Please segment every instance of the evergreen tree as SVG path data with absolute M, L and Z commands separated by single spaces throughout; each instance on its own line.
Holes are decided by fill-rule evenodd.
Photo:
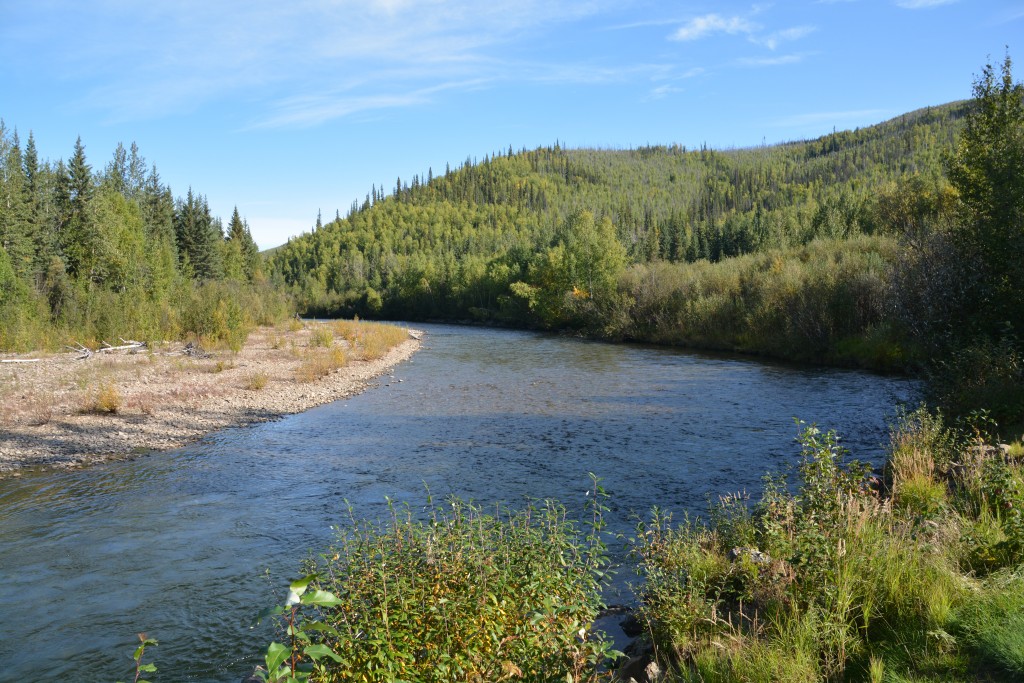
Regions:
M 229 279 L 244 280 L 252 281 L 259 269 L 259 258 L 258 249 L 252 238 L 248 225 L 241 217 L 236 206 L 229 222 L 225 245 L 224 276 Z
M 72 277 L 91 278 L 99 247 L 92 209 L 92 200 L 95 192 L 91 169 L 86 160 L 84 147 L 80 137 L 76 140 L 74 153 L 67 167 L 66 176 L 61 179 L 62 186 L 61 227 L 58 237 L 68 272 Z
M 991 336 L 1000 335 L 1008 326 L 1016 336 L 1024 332 L 1024 214 L 1024 84 L 1013 82 L 1011 58 L 1007 54 L 998 77 L 992 64 L 985 65 L 981 76 L 975 83 L 973 105 L 955 152 L 948 160 L 948 171 L 951 182 L 958 192 L 961 204 L 960 224 L 952 233 L 961 258 L 977 263 L 982 275 L 973 292 L 966 293 L 965 301 L 972 323 L 980 326 L 980 331 Z
M 129 196 L 129 188 L 130 184 L 128 162 L 128 154 L 122 143 L 119 142 L 116 148 L 112 159 L 108 164 L 105 170 L 103 180 L 104 184 L 108 185 L 112 190 L 125 196 Z
M 19 140 L 16 132 L 9 138 L 3 124 L 0 120 L 0 201 L 0 246 L 5 249 L 14 272 L 21 278 L 26 278 L 31 274 L 34 263 L 34 239 L 30 205 L 29 205 Z
M 131 145 L 128 160 L 127 187 L 127 195 L 129 198 L 136 199 L 141 195 L 145 187 L 147 179 L 147 167 L 145 159 L 139 153 L 138 145 L 133 141 Z

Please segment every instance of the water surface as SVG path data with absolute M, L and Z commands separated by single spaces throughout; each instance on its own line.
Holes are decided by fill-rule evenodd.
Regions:
M 915 399 L 916 387 L 911 381 L 840 370 L 797 367 L 651 347 L 600 344 L 530 333 L 428 325 L 424 349 L 362 395 L 267 424 L 218 432 L 189 447 L 76 471 L 33 474 L 0 483 L 0 680 L 130 680 L 135 633 L 143 631 L 161 642 L 151 653 L 163 681 L 237 681 L 250 672 L 273 634 L 268 625 L 250 629 L 254 615 L 283 597 L 281 587 L 298 574 L 300 559 L 330 542 L 333 526 L 344 522 L 346 500 L 363 516 L 381 515 L 386 497 L 422 506 L 425 486 L 438 498 L 450 494 L 485 502 L 554 497 L 573 507 L 582 503 L 590 471 L 604 478 L 611 497 L 610 529 L 625 532 L 654 505 L 677 512 L 702 513 L 708 497 L 738 491 L 758 492 L 763 473 L 785 469 L 797 461 L 795 417 L 837 430 L 855 458 L 880 460 L 895 405 Z

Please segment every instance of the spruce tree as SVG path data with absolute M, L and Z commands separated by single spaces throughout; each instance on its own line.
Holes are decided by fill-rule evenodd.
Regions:
M 98 250 L 97 238 L 91 204 L 94 194 L 94 188 L 91 168 L 87 162 L 83 145 L 80 136 L 76 141 L 74 153 L 67 167 L 66 177 L 62 179 L 62 216 L 60 232 L 58 236 L 69 274 L 73 277 L 91 278 Z
M 0 120 L 0 202 L 0 246 L 6 250 L 14 272 L 24 280 L 31 274 L 34 258 L 34 242 L 30 217 L 30 209 L 26 199 L 25 183 L 19 139 L 16 132 L 9 138 Z

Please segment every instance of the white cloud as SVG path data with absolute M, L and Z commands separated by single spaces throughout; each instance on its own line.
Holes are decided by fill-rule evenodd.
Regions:
M 776 66 L 793 64 L 801 62 L 806 55 L 800 54 L 792 54 L 774 57 L 754 58 L 742 58 L 736 61 L 741 66 L 757 67 Z
M 647 98 L 647 101 L 664 99 L 666 97 L 671 94 L 682 92 L 685 90 L 684 89 L 676 86 L 665 84 L 651 90 Z
M 775 50 L 781 43 L 794 41 L 804 37 L 816 31 L 816 27 L 810 26 L 799 26 L 774 32 L 765 36 L 751 36 L 750 40 L 756 44 L 764 46 L 771 50 Z
M 196 110 L 212 101 L 234 98 L 246 101 L 256 125 L 308 125 L 368 109 L 409 105 L 428 101 L 431 88 L 445 88 L 453 84 L 531 76 L 512 72 L 518 64 L 506 59 L 507 47 L 538 34 L 604 11 L 612 0 L 570 0 L 554 3 L 537 0 L 359 0 L 296 0 L 285 4 L 274 0 L 177 0 L 173 3 L 140 3 L 127 0 L 49 0 L 45 10 L 25 9 L 38 18 L 20 31 L 35 52 L 46 43 L 68 44 L 70 36 L 89 35 L 89 41 L 74 41 L 75 48 L 52 53 L 53 69 L 63 78 L 97 83 L 76 105 L 106 112 L 107 120 L 118 121 L 159 117 Z
M 897 0 L 896 5 L 902 8 L 909 9 L 926 9 L 954 3 L 959 0 Z
M 671 40 L 684 42 L 697 40 L 717 34 L 736 35 L 745 35 L 753 43 L 774 50 L 782 43 L 794 41 L 804 37 L 815 31 L 817 27 L 806 25 L 793 27 L 764 34 L 762 26 L 742 16 L 724 17 L 718 14 L 708 14 L 692 19 L 669 36 Z M 760 14 L 769 8 L 765 6 L 753 6 L 752 15 Z
M 716 14 L 710 14 L 694 18 L 671 35 L 671 40 L 682 41 L 696 40 L 717 33 L 724 33 L 732 35 L 741 34 L 750 34 L 756 31 L 759 27 L 745 18 L 737 16 L 726 17 Z

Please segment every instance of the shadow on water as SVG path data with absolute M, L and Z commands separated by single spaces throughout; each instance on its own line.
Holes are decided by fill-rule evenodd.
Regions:
M 602 477 L 611 495 L 610 530 L 627 534 L 654 504 L 678 513 L 702 513 L 709 496 L 744 490 L 756 493 L 765 471 L 783 469 L 796 461 L 794 416 L 839 431 L 855 458 L 881 459 L 887 424 L 898 403 L 915 400 L 913 382 L 846 371 L 798 368 L 656 348 L 597 344 L 536 334 L 429 325 L 425 349 L 365 394 L 275 422 L 220 432 L 186 448 L 78 471 L 38 473 L 0 483 L 0 657 L 11 680 L 128 680 L 136 631 L 161 640 L 152 654 L 166 680 L 237 681 L 253 667 L 272 634 L 268 625 L 250 629 L 254 615 L 282 598 L 281 589 L 299 570 L 300 559 L 331 542 L 331 526 L 344 523 L 346 501 L 364 518 L 382 515 L 386 497 L 422 506 L 426 486 L 437 499 L 451 494 L 485 503 L 551 497 L 579 510 L 591 471 Z

